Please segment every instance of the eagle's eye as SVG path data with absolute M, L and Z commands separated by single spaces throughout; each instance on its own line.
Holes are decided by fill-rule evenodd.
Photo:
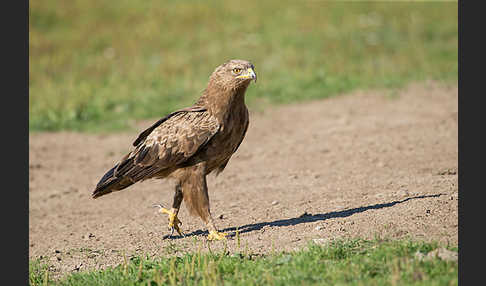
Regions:
M 238 74 L 242 71 L 241 70 L 240 68 L 234 68 L 233 71 L 233 73 Z

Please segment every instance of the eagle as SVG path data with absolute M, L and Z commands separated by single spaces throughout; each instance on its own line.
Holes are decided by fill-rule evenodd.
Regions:
M 160 119 L 138 135 L 133 144 L 132 150 L 124 156 L 109 170 L 104 174 L 92 193 L 92 198 L 98 198 L 107 194 L 125 189 L 135 183 L 150 179 L 173 178 L 175 182 L 175 192 L 171 209 L 167 209 L 158 204 L 159 211 L 168 215 L 168 227 L 172 236 L 174 229 L 181 235 L 185 235 L 181 232 L 178 214 L 183 200 L 191 215 L 199 216 L 206 225 L 208 232 L 208 240 L 225 240 L 227 233 L 219 232 L 211 215 L 206 176 L 213 172 L 217 175 L 224 170 L 231 157 L 238 149 L 247 131 L 249 123 L 249 114 L 245 101 L 245 93 L 251 81 L 257 79 L 254 66 L 250 61 L 234 59 L 219 65 L 210 76 L 207 86 L 193 106 L 177 110 Z

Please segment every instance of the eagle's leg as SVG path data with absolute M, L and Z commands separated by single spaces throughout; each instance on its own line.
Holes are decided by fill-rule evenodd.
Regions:
M 168 226 L 169 230 L 171 230 L 170 236 L 172 236 L 174 231 L 174 229 L 179 233 L 177 234 L 184 236 L 184 235 L 179 226 L 182 223 L 177 216 L 183 199 L 183 195 L 181 185 L 179 182 L 176 186 L 175 191 L 172 207 L 170 210 L 160 207 L 159 212 L 164 213 L 169 215 L 168 219 L 169 221 Z
M 182 188 L 184 195 L 183 197 L 187 207 L 191 213 L 199 216 L 206 225 L 209 232 L 208 240 L 221 240 L 226 238 L 227 233 L 218 232 L 210 212 L 208 190 L 206 180 L 205 167 L 205 163 L 200 163 L 190 168 L 182 182 Z

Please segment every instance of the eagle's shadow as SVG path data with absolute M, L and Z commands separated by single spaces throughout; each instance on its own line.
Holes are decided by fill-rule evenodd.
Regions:
M 380 209 L 394 206 L 394 205 L 406 202 L 413 199 L 418 199 L 438 197 L 445 194 L 435 194 L 433 195 L 424 195 L 406 198 L 406 199 L 385 203 L 376 204 L 362 207 L 355 208 L 339 211 L 335 211 L 323 214 L 309 214 L 305 213 L 299 217 L 277 220 L 270 222 L 265 222 L 243 225 L 245 226 L 233 227 L 229 227 L 220 231 L 225 232 L 230 232 L 227 237 L 234 237 L 237 229 L 240 235 L 241 234 L 259 230 L 267 226 L 274 227 L 291 226 L 299 224 L 320 221 L 322 221 L 333 218 L 342 218 L 351 216 L 351 215 L 373 209 Z M 208 235 L 208 231 L 197 230 L 184 235 L 186 237 L 204 235 Z M 164 238 L 178 239 L 184 237 L 179 235 L 173 236 L 166 235 Z

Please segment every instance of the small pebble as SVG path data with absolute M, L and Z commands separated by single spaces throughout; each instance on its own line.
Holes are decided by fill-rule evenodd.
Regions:
M 307 216 L 311 216 L 311 214 L 309 214 L 306 210 L 304 213 L 299 216 L 299 218 L 302 218 Z
M 93 237 L 95 237 L 95 235 L 91 233 L 88 233 L 84 235 L 83 236 L 82 238 L 85 240 L 88 240 Z

